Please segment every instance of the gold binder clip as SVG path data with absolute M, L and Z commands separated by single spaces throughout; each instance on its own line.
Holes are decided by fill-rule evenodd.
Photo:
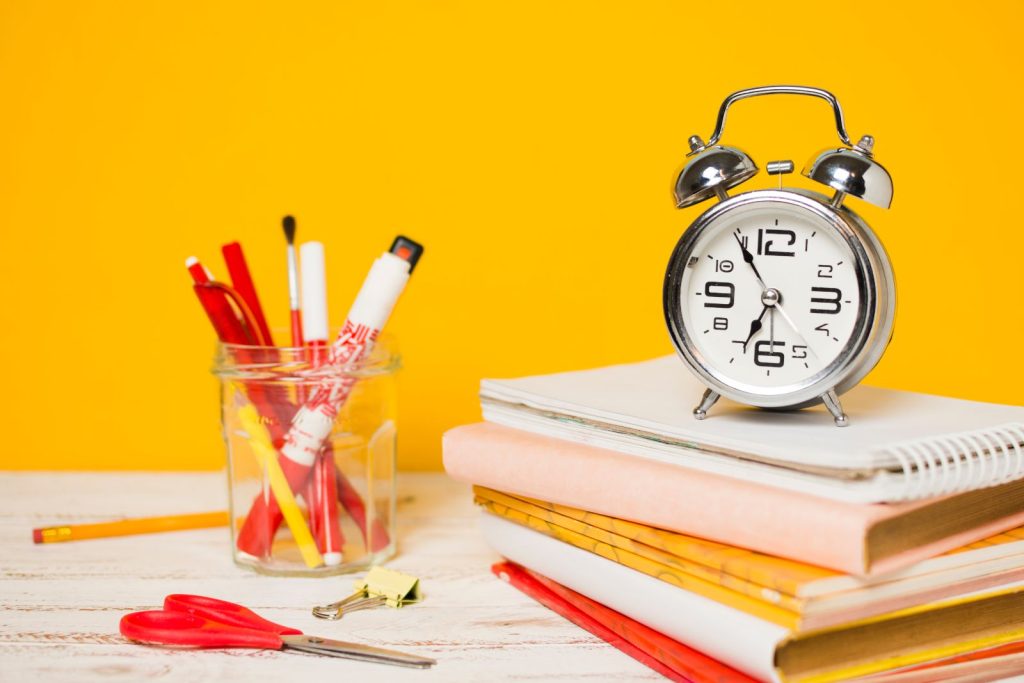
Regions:
M 383 605 L 399 607 L 422 599 L 418 578 L 382 567 L 373 567 L 364 579 L 355 581 L 355 592 L 343 600 L 327 605 L 313 607 L 312 614 L 320 619 L 338 620 L 346 613 Z

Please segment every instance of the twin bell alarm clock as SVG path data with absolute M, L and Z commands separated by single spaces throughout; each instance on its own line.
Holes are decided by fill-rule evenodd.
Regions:
M 874 232 L 847 204 L 850 196 L 888 209 L 894 190 L 889 172 L 873 158 L 874 139 L 866 134 L 854 145 L 847 134 L 839 101 L 826 90 L 797 86 L 766 86 L 734 92 L 722 103 L 714 132 L 708 142 L 691 136 L 689 159 L 675 182 L 674 195 L 678 209 L 714 201 L 683 233 L 670 259 L 663 288 L 664 311 L 671 338 L 681 359 L 708 387 L 693 414 L 703 420 L 720 396 L 767 409 L 798 409 L 824 402 L 839 427 L 849 424 L 839 399 L 877 364 L 891 338 L 895 309 L 895 284 L 890 260 Z M 758 95 L 809 95 L 826 100 L 832 106 L 837 133 L 844 146 L 828 148 L 811 158 L 801 174 L 831 189 L 831 196 L 798 188 L 764 189 L 735 194 L 728 192 L 754 177 L 760 170 L 750 156 L 738 148 L 719 144 L 730 105 Z M 793 172 L 792 160 L 768 161 L 766 171 L 774 176 Z

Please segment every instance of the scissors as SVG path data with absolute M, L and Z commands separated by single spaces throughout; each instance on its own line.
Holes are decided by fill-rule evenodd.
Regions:
M 268 621 L 244 606 L 213 598 L 193 595 L 173 594 L 165 598 L 163 609 L 138 612 L 127 614 L 120 620 L 120 632 L 125 638 L 145 644 L 179 647 L 206 648 L 231 648 L 290 649 L 322 655 L 417 668 L 427 668 L 437 663 L 433 659 L 365 645 L 304 635 L 301 631 Z

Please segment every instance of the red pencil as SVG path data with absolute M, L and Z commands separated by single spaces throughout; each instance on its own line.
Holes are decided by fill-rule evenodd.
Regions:
M 222 246 L 222 253 L 234 288 L 245 301 L 251 312 L 260 337 L 260 345 L 269 347 L 274 345 L 271 333 L 266 320 L 249 270 L 240 243 L 232 242 Z

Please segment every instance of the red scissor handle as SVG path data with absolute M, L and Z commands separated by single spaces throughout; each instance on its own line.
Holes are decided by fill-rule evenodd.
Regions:
M 263 618 L 244 606 L 214 598 L 183 594 L 174 594 L 166 596 L 163 609 L 168 612 L 180 612 L 194 615 L 229 626 L 259 630 L 281 635 L 301 635 L 302 631 L 280 625 Z
M 270 649 L 281 649 L 284 644 L 280 636 L 273 632 L 224 624 L 183 611 L 152 610 L 127 614 L 120 620 L 120 632 L 125 638 L 143 643 L 167 646 L 207 648 L 223 648 L 236 647 Z

